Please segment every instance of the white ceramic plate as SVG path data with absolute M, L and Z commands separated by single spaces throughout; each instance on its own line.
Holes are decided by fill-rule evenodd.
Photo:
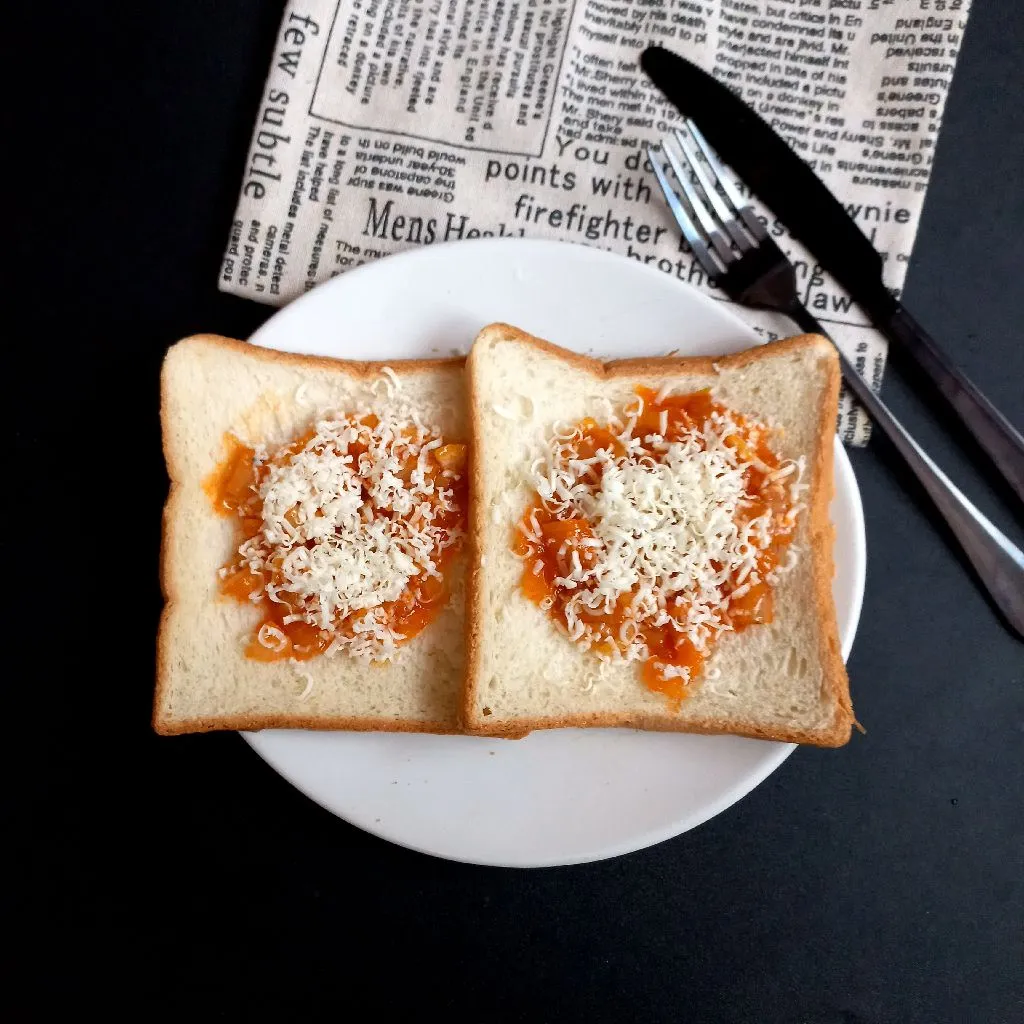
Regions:
M 277 730 L 246 734 L 247 741 L 279 773 L 316 802 L 356 826 L 401 845 L 449 859 L 490 865 L 543 866 L 584 862 L 627 853 L 678 835 L 724 810 L 755 787 L 791 753 L 793 745 L 744 739 L 618 730 L 539 731 L 520 741 L 378 733 L 323 733 Z M 757 343 L 757 336 L 722 305 L 664 274 L 623 257 L 574 245 L 527 240 L 479 240 L 421 249 L 358 268 L 312 291 L 271 318 L 251 341 L 281 350 L 363 359 L 415 358 L 466 350 L 480 327 L 503 320 L 570 348 L 612 358 L 678 350 L 683 354 L 722 354 Z M 848 459 L 836 441 L 836 495 L 831 512 L 836 527 L 834 592 L 844 656 L 850 652 L 860 612 L 865 574 L 865 538 L 859 493 Z

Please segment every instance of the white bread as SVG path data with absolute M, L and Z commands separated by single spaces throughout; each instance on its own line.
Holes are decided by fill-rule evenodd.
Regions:
M 819 336 L 802 336 L 722 358 L 628 360 L 605 364 L 564 350 L 501 323 L 482 330 L 468 358 L 471 419 L 470 575 L 467 610 L 467 675 L 465 723 L 469 732 L 498 735 L 511 731 L 569 726 L 619 726 L 707 733 L 727 733 L 828 746 L 847 742 L 853 719 L 831 593 L 833 530 L 827 515 L 832 492 L 833 442 L 840 372 L 834 346 Z M 677 710 L 642 685 L 637 663 L 608 663 L 599 676 L 599 657 L 572 642 L 551 617 L 520 592 L 521 560 L 510 549 L 510 537 L 532 494 L 525 470 L 541 452 L 541 441 L 556 421 L 574 422 L 599 412 L 602 397 L 620 407 L 641 383 L 656 390 L 669 383 L 684 392 L 711 386 L 714 397 L 733 409 L 783 429 L 773 446 L 782 458 L 806 457 L 807 510 L 800 515 L 794 545 L 801 557 L 775 588 L 775 621 L 719 637 L 707 667 L 721 672 L 713 682 L 703 680 Z
M 201 484 L 225 455 L 224 434 L 230 432 L 243 441 L 273 445 L 286 442 L 305 430 L 320 412 L 350 410 L 382 384 L 382 364 L 352 362 L 279 353 L 209 334 L 185 339 L 170 349 L 163 365 L 161 413 L 164 449 L 172 486 L 165 506 L 161 577 L 166 602 L 160 626 L 153 726 L 161 734 L 227 729 L 298 728 L 458 732 L 463 673 L 463 563 L 455 567 L 451 600 L 443 613 L 386 665 L 372 665 L 344 654 L 315 658 L 296 666 L 288 662 L 260 663 L 244 657 L 244 642 L 260 616 L 257 610 L 219 596 L 217 571 L 235 552 L 234 522 L 215 513 Z M 394 363 L 404 397 L 450 440 L 467 440 L 463 359 Z M 300 699 L 311 676 L 313 686 L 306 699 Z

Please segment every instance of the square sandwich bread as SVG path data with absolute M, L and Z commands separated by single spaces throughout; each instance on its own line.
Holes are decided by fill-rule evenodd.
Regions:
M 287 354 L 205 334 L 183 340 L 169 350 L 163 367 L 161 413 L 164 451 L 171 484 L 164 515 L 161 575 L 165 605 L 159 628 L 154 728 L 164 734 L 229 729 L 287 728 L 458 732 L 463 684 L 463 568 L 460 559 L 451 570 L 451 592 L 440 615 L 387 661 L 373 661 L 341 651 L 331 656 L 263 661 L 247 656 L 246 649 L 262 615 L 253 603 L 228 599 L 221 592 L 221 569 L 235 557 L 240 544 L 235 517 L 217 512 L 209 485 L 235 443 L 275 448 L 307 433 L 324 415 L 393 407 L 430 425 L 450 440 L 467 440 L 462 359 L 427 360 L 384 365 Z
M 839 386 L 838 356 L 826 338 L 802 336 L 718 358 L 651 358 L 605 363 L 570 352 L 502 323 L 481 332 L 469 356 L 471 565 L 467 601 L 467 677 L 463 720 L 469 732 L 494 735 L 553 727 L 614 726 L 747 736 L 835 747 L 848 741 L 853 717 L 832 599 L 833 531 L 827 512 L 833 491 L 833 446 Z M 710 397 L 737 413 L 771 426 L 770 439 L 785 472 L 800 470 L 800 498 L 785 571 L 774 584 L 771 622 L 717 635 L 701 672 L 675 701 L 643 685 L 640 662 L 615 656 L 605 658 L 568 635 L 582 626 L 558 617 L 524 593 L 524 557 L 516 547 L 518 523 L 530 534 L 529 508 L 539 488 L 558 489 L 550 439 L 572 437 L 573 423 L 603 422 L 618 409 L 635 407 L 638 386 L 663 396 L 709 390 Z M 610 459 L 605 462 L 603 506 L 591 494 L 589 507 L 608 509 L 603 522 L 593 527 L 600 558 L 619 558 L 602 579 L 658 565 L 688 564 L 686 552 L 666 548 L 702 525 L 683 520 L 705 496 L 674 491 L 653 461 L 649 471 L 620 459 L 621 472 Z M 626 529 L 608 525 L 618 515 Z M 588 577 L 585 565 L 576 580 Z

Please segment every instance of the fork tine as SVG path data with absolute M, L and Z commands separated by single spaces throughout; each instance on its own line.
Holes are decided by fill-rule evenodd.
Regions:
M 714 185 L 708 178 L 701 166 L 699 158 L 690 141 L 681 130 L 675 129 L 674 136 L 689 166 L 703 191 L 705 200 L 712 208 L 718 220 L 733 242 L 742 253 L 751 249 L 753 244 L 744 232 L 731 209 L 722 201 Z
M 684 123 L 697 144 L 716 177 L 720 186 L 733 207 L 737 209 L 745 205 L 745 201 L 730 180 L 717 156 L 707 142 L 699 128 L 692 119 L 686 118 Z
M 735 259 L 730 246 L 719 230 L 718 224 L 698 193 L 689 180 L 687 172 L 669 144 L 669 139 L 662 139 L 661 147 L 674 171 L 677 181 L 690 205 L 701 227 L 715 252 L 726 266 Z
M 685 123 L 692 137 L 696 142 L 725 196 L 747 229 L 758 242 L 763 241 L 767 236 L 767 232 L 750 205 L 743 198 L 732 183 L 725 169 L 697 126 L 691 119 L 687 118 Z
M 649 143 L 645 143 L 647 155 L 669 207 L 684 237 L 698 261 L 713 281 L 721 275 L 721 269 L 712 256 L 702 236 L 689 216 L 664 172 L 660 163 Z

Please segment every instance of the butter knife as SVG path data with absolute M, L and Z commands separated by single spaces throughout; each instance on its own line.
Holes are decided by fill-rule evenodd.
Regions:
M 656 45 L 642 52 L 639 63 L 650 79 L 683 116 L 692 118 L 723 161 L 731 167 L 865 312 L 872 324 L 919 365 L 1024 504 L 1024 438 L 950 359 L 930 335 L 889 291 L 882 280 L 882 257 L 833 194 L 791 147 L 754 111 L 727 86 L 686 59 Z

